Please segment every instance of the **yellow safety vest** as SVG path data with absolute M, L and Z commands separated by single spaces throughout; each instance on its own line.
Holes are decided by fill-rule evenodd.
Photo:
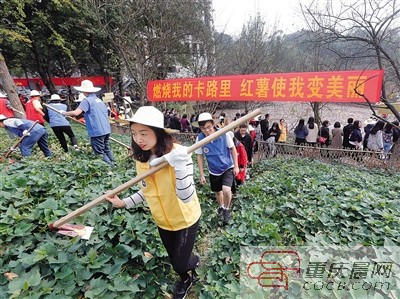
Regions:
M 142 191 L 151 211 L 153 217 L 157 225 L 163 229 L 173 231 L 180 230 L 189 227 L 198 221 L 201 214 L 201 210 L 197 194 L 196 192 L 188 203 L 184 203 L 176 196 L 176 178 L 174 168 L 170 166 L 167 166 L 157 172 L 147 177 L 143 180 L 140 183 Z M 136 163 L 137 175 L 149 170 L 149 163 L 147 162 L 143 163 L 138 161 Z

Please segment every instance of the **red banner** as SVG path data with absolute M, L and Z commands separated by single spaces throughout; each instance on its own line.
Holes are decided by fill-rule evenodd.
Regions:
M 107 81 L 111 83 L 112 85 L 112 78 L 110 77 L 98 76 L 91 76 L 89 77 L 76 77 L 78 78 L 70 77 L 62 77 L 52 78 L 52 81 L 55 86 L 80 86 L 82 81 L 85 80 L 89 80 L 93 82 L 94 86 L 105 86 Z M 45 86 L 41 78 L 28 78 L 30 79 L 15 78 L 14 81 L 16 85 L 17 86 L 21 86 L 28 87 L 30 83 L 36 85 Z
M 191 78 L 164 80 L 149 81 L 147 87 L 148 100 L 156 102 L 163 101 L 294 101 L 317 102 L 365 102 L 364 98 L 355 93 L 355 87 L 360 94 L 364 95 L 372 102 L 379 102 L 383 78 L 383 70 L 359 70 L 357 71 L 338 71 L 326 72 L 292 73 L 261 74 L 209 77 Z

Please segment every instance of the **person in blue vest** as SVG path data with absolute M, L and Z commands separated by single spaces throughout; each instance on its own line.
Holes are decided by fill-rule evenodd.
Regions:
M 83 80 L 80 85 L 73 88 L 83 93 L 85 97 L 76 109 L 72 111 L 63 112 L 63 115 L 68 116 L 78 116 L 84 112 L 84 118 L 92 148 L 95 154 L 102 156 L 103 161 L 112 166 L 114 165 L 114 159 L 110 145 L 110 139 L 111 129 L 108 117 L 108 110 L 106 104 L 96 96 L 96 92 L 100 91 L 101 88 L 95 87 L 90 80 Z
M 200 175 L 200 183 L 204 185 L 206 181 L 204 174 L 204 155 L 206 159 L 208 166 L 211 189 L 216 195 L 218 206 L 218 214 L 222 216 L 225 224 L 229 223 L 231 218 L 230 207 L 232 196 L 232 192 L 231 188 L 233 183 L 234 177 L 238 175 L 239 171 L 236 147 L 235 147 L 232 136 L 225 134 L 215 140 L 195 151 L 197 155 L 198 164 Z M 200 128 L 201 132 L 197 137 L 196 142 L 201 140 L 215 132 L 217 129 L 215 126 L 214 121 L 210 113 L 201 113 L 198 118 L 198 121 L 193 123 L 192 125 Z
M 29 133 L 28 130 L 34 123 L 34 121 L 24 119 L 12 118 L 8 118 L 0 113 L 0 127 L 5 128 L 8 133 L 11 137 L 15 136 L 20 137 L 25 136 L 19 146 L 22 157 L 28 157 L 32 155 L 32 150 L 36 142 L 46 158 L 51 156 L 51 151 L 49 148 L 47 138 L 48 134 L 44 126 L 37 123 Z M 11 150 L 15 150 L 13 147 Z
M 68 147 L 67 142 L 65 138 L 65 134 L 69 137 L 70 141 L 75 150 L 78 150 L 77 140 L 72 129 L 70 124 L 66 118 L 62 115 L 51 109 L 46 109 L 46 113 L 45 117 L 48 121 L 53 131 L 60 143 L 64 151 L 64 152 L 68 152 Z M 58 110 L 66 112 L 68 108 L 66 104 L 60 102 L 65 100 L 61 99 L 58 94 L 51 95 L 49 106 L 50 106 Z

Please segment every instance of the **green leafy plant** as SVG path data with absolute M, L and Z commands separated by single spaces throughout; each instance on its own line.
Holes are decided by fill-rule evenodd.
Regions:
M 135 177 L 135 162 L 127 158 L 127 150 L 114 143 L 112 148 L 117 160 L 116 167 L 110 168 L 98 158 L 92 155 L 85 130 L 76 129 L 81 150 L 77 152 L 63 153 L 54 137 L 50 133 L 50 142 L 54 156 L 45 160 L 37 149 L 31 158 L 20 159 L 18 153 L 12 154 L 17 163 L 10 164 L 7 159 L 2 162 L 0 193 L 0 298 L 130 298 L 139 296 L 143 298 L 164 298 L 171 294 L 174 282 L 177 278 L 169 263 L 167 254 L 161 242 L 146 203 L 131 210 L 118 210 L 105 203 L 78 217 L 72 222 L 95 227 L 94 232 L 88 241 L 59 235 L 48 230 L 48 224 L 56 220 L 109 190 Z M 350 244 L 381 245 L 389 241 L 399 246 L 399 217 L 398 196 L 400 189 L 399 175 L 376 171 L 356 169 L 338 165 L 327 165 L 316 161 L 292 159 L 272 159 L 261 162 L 251 169 L 251 178 L 239 191 L 239 198 L 234 201 L 232 208 L 233 219 L 229 226 L 222 226 L 216 212 L 216 200 L 208 186 L 198 186 L 198 195 L 201 202 L 203 214 L 195 249 L 202 257 L 203 265 L 199 270 L 200 281 L 191 293 L 192 298 L 240 298 L 240 246 L 257 245 L 311 245 Z M 129 136 L 118 136 L 119 140 L 129 143 Z M 0 144 L 0 151 L 7 152 L 7 144 Z M 0 139 L 7 140 L 4 132 L 0 130 Z M 120 196 L 130 193 L 139 187 L 135 187 Z

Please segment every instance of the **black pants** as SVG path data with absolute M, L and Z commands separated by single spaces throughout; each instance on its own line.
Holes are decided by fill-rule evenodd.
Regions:
M 306 139 L 304 138 L 300 138 L 296 137 L 295 140 L 295 144 L 298 145 L 305 145 L 306 141 Z
M 186 280 L 188 276 L 188 271 L 195 268 L 196 264 L 198 263 L 198 259 L 192 252 L 200 220 L 199 219 L 196 223 L 189 227 L 178 231 L 171 231 L 165 230 L 159 227 L 158 228 L 161 239 L 168 253 L 169 258 L 172 265 L 174 269 L 179 275 L 181 279 Z
M 58 139 L 61 145 L 65 152 L 68 152 L 68 148 L 67 143 L 65 138 L 64 133 L 67 134 L 71 141 L 72 145 L 77 145 L 77 141 L 71 127 L 69 126 L 58 126 L 56 127 L 52 127 L 52 129 L 54 133 Z

